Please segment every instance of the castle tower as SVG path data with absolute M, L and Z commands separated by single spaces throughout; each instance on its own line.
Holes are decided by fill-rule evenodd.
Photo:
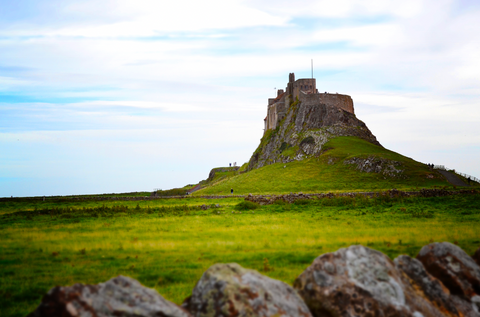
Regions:
M 293 95 L 294 89 L 295 77 L 294 73 L 289 73 L 289 81 L 287 85 L 286 94 L 289 95 Z

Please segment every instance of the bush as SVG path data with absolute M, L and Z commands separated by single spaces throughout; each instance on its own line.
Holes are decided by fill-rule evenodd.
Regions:
M 309 136 L 305 138 L 301 141 L 300 146 L 304 145 L 305 144 L 315 144 L 315 141 L 313 137 L 311 136 Z
M 287 149 L 288 148 L 292 146 L 286 142 L 283 142 L 280 147 L 279 150 L 280 153 Z
M 237 210 L 253 210 L 259 208 L 260 206 L 259 204 L 249 201 L 243 201 L 236 205 L 235 208 Z

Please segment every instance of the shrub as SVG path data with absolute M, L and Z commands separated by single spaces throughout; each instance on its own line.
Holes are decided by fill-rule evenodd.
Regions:
M 311 136 L 309 136 L 305 138 L 301 141 L 300 146 L 307 144 L 315 144 L 315 141 L 313 137 Z
M 243 201 L 241 202 L 235 206 L 235 209 L 238 210 L 251 210 L 256 209 L 260 207 L 259 204 L 249 201 Z
M 282 152 L 288 148 L 292 146 L 286 142 L 283 142 L 280 147 L 279 150 L 281 152 Z

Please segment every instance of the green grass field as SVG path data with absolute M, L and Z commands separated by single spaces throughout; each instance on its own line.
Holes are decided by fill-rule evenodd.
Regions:
M 413 190 L 420 188 L 447 187 L 453 188 L 440 174 L 431 170 L 424 164 L 417 162 L 412 159 L 355 137 L 338 137 L 331 140 L 324 145 L 325 152 L 317 157 L 313 157 L 300 161 L 295 161 L 288 163 L 276 163 L 252 170 L 246 173 L 231 173 L 213 182 L 203 189 L 193 193 L 195 195 L 228 194 L 232 188 L 236 194 L 272 194 L 296 192 L 315 193 L 329 191 L 376 191 L 392 189 Z M 404 171 L 400 177 L 391 177 L 378 173 L 369 173 L 356 170 L 354 166 L 345 162 L 353 158 L 370 158 L 372 157 L 400 162 Z
M 238 210 L 235 206 L 244 200 L 235 198 L 211 200 L 197 198 L 181 199 L 165 199 L 150 201 L 120 201 L 112 202 L 56 200 L 39 201 L 21 200 L 0 201 L 0 310 L 2 316 L 24 316 L 38 305 L 42 295 L 55 285 L 71 285 L 75 283 L 100 283 L 120 274 L 131 276 L 145 285 L 156 289 L 166 298 L 179 304 L 187 297 L 204 271 L 214 263 L 234 262 L 290 284 L 318 255 L 354 244 L 362 244 L 381 251 L 393 258 L 400 254 L 415 256 L 422 246 L 434 241 L 449 241 L 457 244 L 471 255 L 480 245 L 480 193 L 436 198 L 340 198 L 299 201 L 293 204 L 278 203 L 251 210 Z M 221 205 L 203 211 L 199 205 Z

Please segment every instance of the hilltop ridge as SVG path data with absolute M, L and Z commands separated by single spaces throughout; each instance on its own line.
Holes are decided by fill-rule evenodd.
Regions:
M 384 148 L 362 120 L 356 117 L 352 97 L 341 94 L 319 93 L 314 78 L 296 80 L 291 72 L 286 89 L 278 90 L 277 97 L 268 99 L 267 115 L 264 120 L 265 126 L 264 135 L 249 161 L 237 171 L 225 172 L 210 178 L 194 195 L 223 194 L 230 193 L 233 188 L 235 194 L 259 194 L 272 193 L 276 194 L 293 192 L 316 193 L 324 191 L 367 191 L 388 190 L 394 188 L 404 190 L 451 186 L 442 175 L 427 165 Z

